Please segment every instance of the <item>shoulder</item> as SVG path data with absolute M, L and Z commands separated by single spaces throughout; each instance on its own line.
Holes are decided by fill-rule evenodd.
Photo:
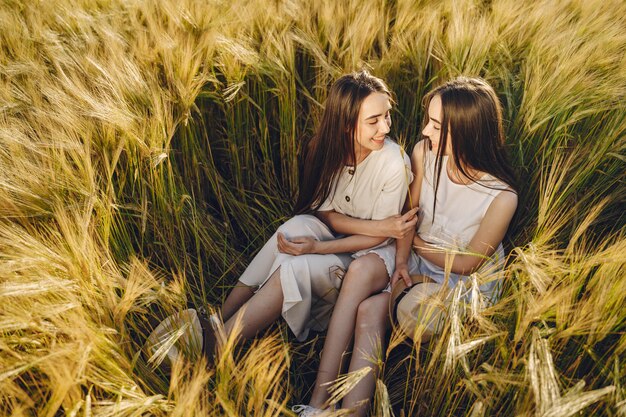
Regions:
M 509 185 L 505 182 L 490 174 L 479 171 L 477 175 L 479 179 L 475 182 L 482 188 L 486 189 L 492 196 L 496 197 L 500 196 L 504 194 L 509 195 L 500 197 L 504 200 L 515 200 L 515 203 L 517 203 L 517 192 Z
M 496 196 L 491 204 L 490 209 L 492 208 L 498 212 L 502 212 L 511 213 L 511 215 L 516 211 L 518 203 L 518 196 L 510 187 L 500 191 Z
M 413 149 L 411 157 L 411 162 L 414 163 L 418 163 L 423 164 L 429 150 L 427 150 L 426 145 L 426 141 L 424 140 L 420 140 L 420 141 L 416 143 Z
M 427 140 L 419 140 L 414 146 L 411 156 L 411 164 L 414 172 L 418 173 L 423 171 L 425 165 L 425 161 L 430 159 L 432 153 L 427 147 Z
M 404 153 L 402 147 L 394 140 L 388 137 L 385 139 L 384 146 L 378 152 L 382 158 L 392 158 L 401 155 L 401 152 Z
M 488 225 L 488 230 L 501 230 L 503 235 L 509 227 L 517 209 L 518 197 L 516 193 L 509 189 L 501 191 L 493 200 L 485 213 L 481 223 L 483 225 Z

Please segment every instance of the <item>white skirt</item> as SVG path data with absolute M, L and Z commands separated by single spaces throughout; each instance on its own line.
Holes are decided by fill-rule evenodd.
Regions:
M 296 256 L 280 253 L 277 248 L 277 234 L 275 233 L 265 244 L 246 269 L 239 280 L 243 284 L 253 287 L 261 287 L 280 266 L 280 277 L 283 296 L 282 316 L 300 342 L 306 339 L 310 329 L 321 331 L 326 330 L 342 282 L 342 278 L 352 259 L 351 253 L 333 254 L 311 254 Z M 321 221 L 313 215 L 297 215 L 280 226 L 277 232 L 281 232 L 288 238 L 307 236 L 323 241 L 339 238 Z

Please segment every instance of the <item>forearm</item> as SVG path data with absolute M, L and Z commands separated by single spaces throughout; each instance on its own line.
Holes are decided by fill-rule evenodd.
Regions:
M 445 250 L 429 244 L 416 234 L 413 239 L 413 245 L 420 257 L 438 266 L 444 270 L 446 266 L 446 262 L 452 262 L 451 267 L 451 272 L 460 275 L 469 275 L 477 270 L 482 264 L 488 255 L 484 254 L 460 253 L 455 252 L 453 253 L 445 251 Z
M 395 259 L 396 265 L 401 265 L 408 264 L 408 260 L 410 255 L 410 250 L 411 252 L 413 238 L 415 235 L 415 231 L 414 231 L 401 239 L 396 239 L 396 254 Z
M 333 211 L 321 211 L 316 212 L 316 216 L 335 232 L 343 234 L 354 235 L 359 235 L 378 238 L 382 238 L 386 237 L 379 229 L 380 222 L 376 220 L 367 220 L 355 218 Z
M 344 238 L 316 242 L 315 247 L 315 253 L 322 254 L 347 253 L 369 248 L 373 247 L 385 241 L 387 239 L 383 237 L 373 237 L 361 235 L 352 235 Z

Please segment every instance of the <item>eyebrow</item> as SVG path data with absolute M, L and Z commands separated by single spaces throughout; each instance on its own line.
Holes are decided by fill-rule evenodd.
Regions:
M 383 115 L 381 114 L 375 114 L 377 115 L 373 115 L 366 118 L 363 120 L 368 120 L 380 117 L 381 116 Z M 388 113 L 392 108 L 393 107 L 389 107 L 387 110 Z
M 429 119 L 436 123 L 440 124 L 441 126 L 441 122 L 437 120 L 432 117 L 429 117 Z

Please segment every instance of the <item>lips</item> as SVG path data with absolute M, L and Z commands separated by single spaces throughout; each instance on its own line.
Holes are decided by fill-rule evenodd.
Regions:
M 383 143 L 385 138 L 383 137 L 381 138 L 372 138 L 371 140 L 377 143 Z

